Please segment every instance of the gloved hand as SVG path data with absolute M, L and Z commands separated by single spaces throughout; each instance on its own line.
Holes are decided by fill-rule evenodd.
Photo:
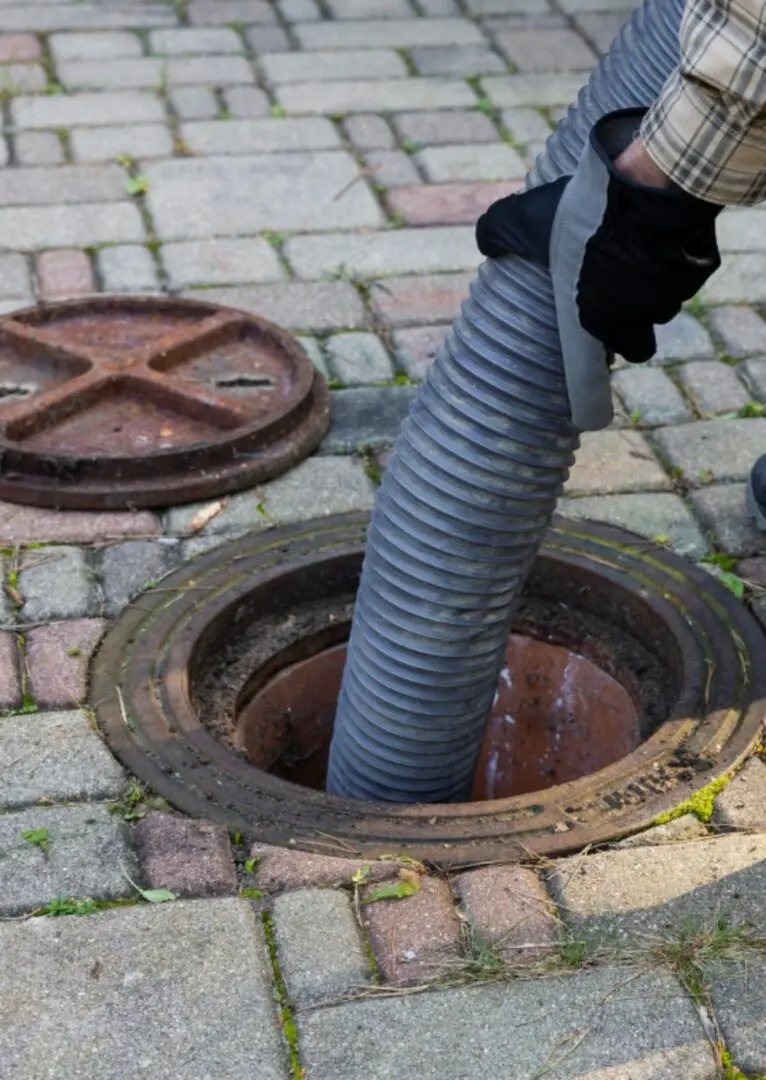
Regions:
M 693 197 L 676 187 L 658 188 L 643 186 L 620 174 L 613 162 L 634 139 L 646 109 L 633 109 L 609 114 L 596 123 L 574 175 L 496 201 L 478 221 L 476 229 L 477 244 L 483 254 L 493 259 L 513 252 L 550 268 L 573 422 L 584 431 L 604 426 L 612 417 L 607 365 L 616 351 L 632 363 L 646 361 L 657 351 L 653 325 L 670 321 L 721 264 L 715 237 L 715 219 L 721 208 Z

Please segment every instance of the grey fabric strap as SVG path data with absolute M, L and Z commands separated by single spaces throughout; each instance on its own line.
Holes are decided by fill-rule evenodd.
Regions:
M 577 168 L 560 201 L 553 224 L 550 245 L 550 268 L 567 386 L 573 424 L 582 431 L 599 430 L 609 425 L 613 417 L 609 367 L 606 347 L 583 328 L 580 322 L 576 293 L 587 242 L 599 227 L 604 217 L 609 179 L 608 169 L 588 142 Z

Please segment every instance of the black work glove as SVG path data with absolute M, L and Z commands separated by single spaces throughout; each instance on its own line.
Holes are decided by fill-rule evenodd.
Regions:
M 663 189 L 643 186 L 622 175 L 612 163 L 634 138 L 646 109 L 632 109 L 606 115 L 594 127 L 574 175 L 496 201 L 477 222 L 476 237 L 481 253 L 494 259 L 512 253 L 547 266 L 551 273 L 573 421 L 582 431 L 606 426 L 612 414 L 607 368 L 615 352 L 634 363 L 649 360 L 657 349 L 653 326 L 671 320 L 720 265 L 714 222 L 721 208 L 688 195 L 676 186 Z

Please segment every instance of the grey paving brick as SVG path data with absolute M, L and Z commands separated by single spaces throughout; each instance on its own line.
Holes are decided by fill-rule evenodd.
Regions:
M 353 453 L 360 447 L 373 449 L 386 447 L 393 444 L 416 396 L 416 388 L 409 386 L 395 386 L 386 388 L 345 390 L 334 393 L 332 400 L 332 422 L 330 430 L 320 447 L 320 453 L 333 455 Z
M 224 86 L 236 84 L 252 84 L 254 80 L 254 72 L 248 61 L 242 56 L 206 56 L 171 57 L 165 63 L 168 83 L 172 86 L 201 84 L 206 85 Z
M 296 22 L 317 20 L 322 18 L 322 14 L 315 0 L 277 0 L 279 11 L 283 19 L 288 22 Z
M 23 166 L 59 165 L 65 160 L 61 142 L 57 135 L 51 132 L 35 131 L 24 131 L 17 134 L 14 141 L 17 162 Z
M 30 622 L 74 618 L 88 614 L 94 602 L 94 590 L 92 578 L 83 550 L 75 547 L 57 546 L 26 551 L 23 556 L 21 572 L 19 576 L 19 589 L 25 601 L 21 610 L 22 620 Z
M 673 843 L 683 840 L 689 840 L 707 836 L 708 832 L 707 827 L 692 814 L 685 814 L 665 824 L 653 826 L 639 833 L 634 834 L 618 842 L 615 846 L 622 848 L 658 844 Z
M 629 5 L 626 0 L 624 5 L 625 10 L 616 12 L 583 13 L 575 15 L 573 21 L 575 26 L 593 45 L 600 55 L 608 51 L 622 26 L 630 16 Z
M 758 207 L 731 207 L 717 220 L 716 233 L 720 252 L 762 252 L 766 250 L 766 213 Z
M 358 114 L 348 117 L 344 122 L 344 128 L 348 137 L 358 149 L 364 150 L 375 149 L 391 150 L 394 146 L 394 138 L 389 126 L 383 118 L 374 114 Z
M 766 300 L 766 254 L 758 253 L 723 254 L 721 267 L 705 285 L 699 294 L 703 302 L 709 304 L 760 303 Z
M 126 786 L 126 777 L 122 768 L 112 756 L 84 713 L 79 711 L 7 717 L 0 722 L 0 804 L 6 811 L 46 801 L 58 802 L 118 798 Z
M 478 76 L 507 71 L 507 65 L 497 53 L 485 46 L 445 46 L 441 47 L 419 47 L 411 50 L 411 57 L 419 73 L 425 75 L 464 76 Z
M 716 352 L 708 333 L 699 321 L 687 312 L 682 312 L 669 323 L 655 327 L 657 350 L 653 363 L 660 364 L 679 360 L 700 359 L 710 359 L 715 358 Z
M 11 94 L 23 94 L 42 90 L 46 87 L 48 80 L 44 68 L 38 64 L 29 63 L 15 64 L 0 64 L 0 91 Z
M 641 366 L 633 366 L 615 372 L 613 376 L 613 385 L 622 399 L 629 413 L 638 415 L 640 423 L 649 425 L 681 423 L 692 418 L 692 412 L 676 387 L 664 372 L 653 368 Z
M 711 974 L 710 989 L 713 1008 L 720 1024 L 726 1045 L 738 1069 L 750 1075 L 762 1074 L 766 1060 L 766 1008 L 766 963 L 763 958 L 754 953 L 744 956 L 738 965 L 727 965 Z
M 357 291 L 347 282 L 286 282 L 278 284 L 198 290 L 188 292 L 190 296 L 239 308 L 258 314 L 288 329 L 319 333 L 330 330 L 363 328 L 367 322 L 364 307 Z
M 481 16 L 487 15 L 524 16 L 536 16 L 550 12 L 550 6 L 547 0 L 466 0 L 467 9 L 471 14 Z
M 297 339 L 305 350 L 315 368 L 327 379 L 330 377 L 329 373 L 320 342 L 315 337 L 304 335 L 300 335 Z
M 719 795 L 716 800 L 714 818 L 716 824 L 733 829 L 766 829 L 766 765 L 759 757 L 752 757 Z
M 6 139 L 0 136 L 0 167 L 7 165 L 10 159 L 10 154 L 8 144 Z
M 326 345 L 333 373 L 340 381 L 349 386 L 381 383 L 391 379 L 394 373 L 392 362 L 384 345 L 376 335 L 368 333 L 346 333 L 329 338 Z
M 146 589 L 149 584 L 157 582 L 174 567 L 178 556 L 177 545 L 160 541 L 129 541 L 124 543 L 111 545 L 105 548 L 101 556 L 100 567 L 108 615 L 115 615 L 139 593 Z
M 85 1080 L 108 1080 L 152 1070 L 170 1080 L 185 1077 L 214 1077 L 218 1080 L 237 1080 L 250 1074 L 261 1080 L 285 1080 L 289 1068 L 276 1026 L 269 967 L 260 929 L 248 904 L 237 898 L 218 898 L 106 911 L 90 918 L 41 919 L 0 927 L 0 946 L 5 960 L 0 977 L 0 1017 L 4 1029 L 4 1080 L 26 1080 L 55 1074 Z
M 576 494 L 592 495 L 634 491 L 665 490 L 670 489 L 670 480 L 657 461 L 648 443 L 637 431 L 608 430 L 585 433 L 565 490 L 567 495 Z
M 133 205 L 111 203 L 107 204 L 82 204 L 67 206 L 41 206 L 0 209 L 0 235 L 7 247 L 29 251 L 57 247 L 84 247 L 113 242 L 142 242 L 144 238 L 143 223 L 138 209 Z
M 642 493 L 599 496 L 561 500 L 558 510 L 565 516 L 602 522 L 620 527 L 652 540 L 659 536 L 665 537 L 672 548 L 681 555 L 693 558 L 701 558 L 711 550 L 709 543 L 681 498 L 674 494 L 658 492 L 651 494 Z
M 124 823 L 99 803 L 52 808 L 29 808 L 0 816 L 0 911 L 8 915 L 31 911 L 58 899 L 90 897 L 97 900 L 113 899 L 135 894 L 124 873 L 136 880 L 136 870 Z M 49 849 L 47 854 L 21 838 L 22 832 L 47 829 Z
M 748 383 L 752 388 L 756 397 L 762 400 L 766 400 L 766 358 L 761 357 L 748 360 L 739 368 L 740 372 L 744 372 Z
M 609 12 L 614 10 L 615 6 L 615 0 L 562 0 L 561 9 L 570 14 L 575 14 L 581 12 Z M 640 6 L 633 0 L 620 0 L 620 6 L 627 10 Z
M 152 53 L 166 56 L 189 55 L 228 54 L 241 53 L 243 48 L 241 39 L 235 31 L 227 27 L 213 28 L 181 27 L 169 29 L 152 30 L 149 35 L 149 46 Z
M 374 500 L 374 487 L 361 462 L 357 457 L 333 457 L 312 457 L 279 478 L 261 486 L 262 497 L 270 519 L 281 525 L 342 513 L 371 510 Z
M 269 0 L 192 0 L 187 9 L 189 20 L 192 25 L 215 26 L 228 26 L 234 24 L 276 23 L 275 13 Z
M 746 557 L 766 552 L 766 534 L 756 529 L 747 511 L 745 499 L 746 484 L 734 484 L 714 485 L 693 493 L 692 500 L 696 514 L 721 550 L 736 557 Z M 758 456 L 764 450 L 763 446 L 758 450 Z M 749 463 L 754 464 L 756 457 Z
M 113 161 L 123 155 L 143 159 L 170 155 L 173 151 L 173 141 L 169 129 L 161 124 L 139 124 L 108 127 L 94 127 L 76 128 L 70 132 L 70 143 L 75 160 L 82 162 Z
M 292 47 L 283 28 L 276 26 L 255 25 L 246 29 L 245 38 L 250 49 L 257 54 L 271 53 L 281 51 L 290 51 Z
M 342 63 L 337 52 L 329 51 L 307 51 L 266 55 L 261 58 L 261 67 L 269 81 L 276 84 L 324 81 L 334 81 L 341 77 L 345 80 L 398 78 L 408 76 L 408 70 L 402 59 L 394 50 L 378 49 L 348 50 L 342 54 Z
M 435 182 L 520 179 L 526 174 L 526 167 L 519 154 L 504 142 L 478 145 L 459 145 L 428 147 L 416 153 L 416 159 L 430 181 Z
M 501 119 L 503 124 L 514 138 L 524 143 L 534 143 L 545 142 L 553 130 L 547 120 L 536 110 L 527 106 L 520 106 L 515 108 L 506 109 L 501 112 Z
M 716 1074 L 715 1060 L 692 1004 L 668 972 L 634 973 L 628 988 L 624 969 L 606 967 L 561 978 L 515 980 L 510 983 L 343 1004 L 338 1008 L 307 1011 L 299 1020 L 301 1049 L 311 1080 L 388 1080 L 406 1060 L 409 1073 L 427 1080 L 477 1080 L 481 1077 L 501 1076 L 506 1080 L 524 1080 L 545 1074 L 566 1080 L 629 1077 L 633 1080 L 713 1080 Z
M 274 928 L 280 965 L 290 997 L 298 1008 L 317 1004 L 356 992 L 372 982 L 369 964 L 362 947 L 359 932 L 349 898 L 344 892 L 325 889 L 301 889 L 283 894 L 275 899 L 273 908 Z
M 176 88 L 170 91 L 169 98 L 174 111 L 182 120 L 205 119 L 211 119 L 219 115 L 219 107 L 216 98 L 211 89 L 201 86 L 193 86 Z
M 52 33 L 48 40 L 52 56 L 56 63 L 77 60 L 95 60 L 131 57 L 140 57 L 142 53 L 141 39 L 134 33 L 119 31 L 84 33 Z
M 455 0 L 419 0 L 419 5 L 421 13 L 425 16 L 432 17 L 450 16 L 459 14 L 459 9 Z
M 484 92 L 496 106 L 505 108 L 523 106 L 567 106 L 575 100 L 583 82 L 582 74 L 559 73 L 549 74 L 532 73 L 502 76 L 490 76 L 482 79 L 481 85 Z
M 324 118 L 310 118 L 286 119 L 227 120 L 191 122 L 182 124 L 181 133 L 186 143 L 194 153 L 214 155 L 225 154 L 275 153 L 282 151 L 306 151 L 339 148 L 341 144 L 339 136 L 332 123 Z
M 400 229 L 377 233 L 357 234 L 330 234 L 295 237 L 285 244 L 285 255 L 299 277 L 315 279 L 337 271 L 342 265 L 350 272 L 366 277 L 389 274 L 428 273 L 475 268 L 481 260 L 475 246 L 473 227 L 456 226 L 424 229 Z
M 358 165 L 348 153 L 338 151 L 322 153 L 297 153 L 220 158 L 171 160 L 149 164 L 144 171 L 151 185 L 147 199 L 159 238 L 164 241 L 255 233 L 265 229 L 311 230 L 340 228 L 373 227 L 382 224 L 382 212 L 365 183 L 352 183 L 358 176 Z
M 4 32 L 11 33 L 19 31 L 41 32 L 62 31 L 128 29 L 146 29 L 157 26 L 176 25 L 176 16 L 172 8 L 164 5 L 141 2 L 121 5 L 101 5 L 69 4 L 61 2 L 49 4 L 28 4 L 24 6 L 4 6 L 2 10 L 2 28 Z
M 411 157 L 399 150 L 370 150 L 365 155 L 366 164 L 371 170 L 371 179 L 373 183 L 392 188 L 421 183 L 421 178 Z
M 16 311 L 28 305 L 31 301 L 15 299 L 10 300 L 0 300 L 0 314 L 5 315 Z
M 118 58 L 98 61 L 88 60 L 60 62 L 56 67 L 62 85 L 68 90 L 85 90 L 98 89 L 123 90 L 147 88 L 159 89 L 163 80 L 164 62 L 157 58 L 140 57 L 142 58 Z
M 257 117 L 268 117 L 271 109 L 271 103 L 266 93 L 258 87 L 239 85 L 225 88 L 223 94 L 225 105 L 230 115 L 238 118 Z
M 409 20 L 385 19 L 297 24 L 294 31 L 301 47 L 307 49 L 346 49 L 365 48 L 373 41 L 376 47 L 401 48 L 411 48 L 419 46 L 485 45 L 485 40 L 476 26 L 466 19 L 434 18 Z
M 265 240 L 257 238 L 235 239 L 225 240 L 208 240 L 166 244 L 162 249 L 162 258 L 168 274 L 171 288 L 185 288 L 193 286 L 276 281 L 285 278 L 285 273 L 273 248 Z
M 468 83 L 458 80 L 420 77 L 391 79 L 308 82 L 280 85 L 276 91 L 277 100 L 292 114 L 340 114 L 375 111 L 388 112 L 406 111 L 427 108 L 469 107 L 476 99 Z M 424 20 L 426 25 L 432 24 Z
M 755 311 L 747 307 L 724 307 L 712 308 L 709 318 L 714 331 L 719 335 L 728 354 L 734 357 L 743 357 L 760 353 L 766 353 L 766 324 Z
M 22 255 L 9 252 L 0 252 L 0 296 L 7 298 L 26 298 L 32 296 L 32 287 L 28 262 Z
M 400 137 L 423 146 L 476 143 L 495 143 L 499 137 L 496 127 L 486 115 L 475 110 L 449 110 L 449 111 L 402 113 L 393 117 L 392 122 Z
M 637 933 L 647 934 L 680 930 L 685 921 L 729 917 L 736 923 L 749 922 L 754 928 L 762 925 L 762 906 L 766 898 L 766 877 L 763 872 L 766 859 L 766 834 L 758 835 L 733 835 L 714 839 L 694 840 L 673 845 L 619 849 L 562 860 L 550 875 L 549 884 L 569 926 L 577 932 L 624 937 Z
M 338 19 L 379 19 L 383 17 L 391 19 L 398 18 L 412 18 L 415 14 L 408 0 L 386 0 L 386 4 L 382 4 L 377 0 L 327 0 L 327 5 L 332 16 Z
M 496 34 L 496 40 L 500 49 L 520 72 L 551 72 L 588 71 L 596 64 L 596 56 L 579 35 L 568 29 L 518 29 L 511 32 Z
M 731 367 L 714 361 L 692 361 L 682 366 L 678 373 L 688 395 L 694 403 L 700 413 L 707 416 L 739 410 L 750 400 L 750 395 Z
M 17 168 L 0 173 L 0 206 L 7 206 L 66 203 L 89 203 L 125 200 L 125 173 L 119 166 L 110 164 L 106 165 L 68 165 L 56 168 Z
M 745 479 L 753 463 L 766 447 L 766 419 L 751 418 L 730 420 L 700 421 L 680 427 L 670 427 L 656 431 L 652 437 L 672 466 L 680 469 L 692 484 L 700 472 L 710 470 L 717 480 L 737 481 Z
M 21 128 L 57 128 L 75 126 L 91 126 L 111 124 L 120 125 L 154 122 L 164 119 L 164 111 L 161 101 L 152 93 L 135 90 L 121 92 L 87 93 L 55 96 L 21 97 L 12 101 L 11 110 L 14 124 Z

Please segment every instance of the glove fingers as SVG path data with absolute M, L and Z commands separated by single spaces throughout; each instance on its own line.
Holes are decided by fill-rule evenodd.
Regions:
M 554 217 L 568 180 L 567 176 L 520 194 L 510 195 L 493 203 L 479 219 L 476 226 L 476 241 L 480 252 L 488 258 L 497 258 L 511 254 L 532 260 L 544 266 L 549 264 L 550 236 Z

